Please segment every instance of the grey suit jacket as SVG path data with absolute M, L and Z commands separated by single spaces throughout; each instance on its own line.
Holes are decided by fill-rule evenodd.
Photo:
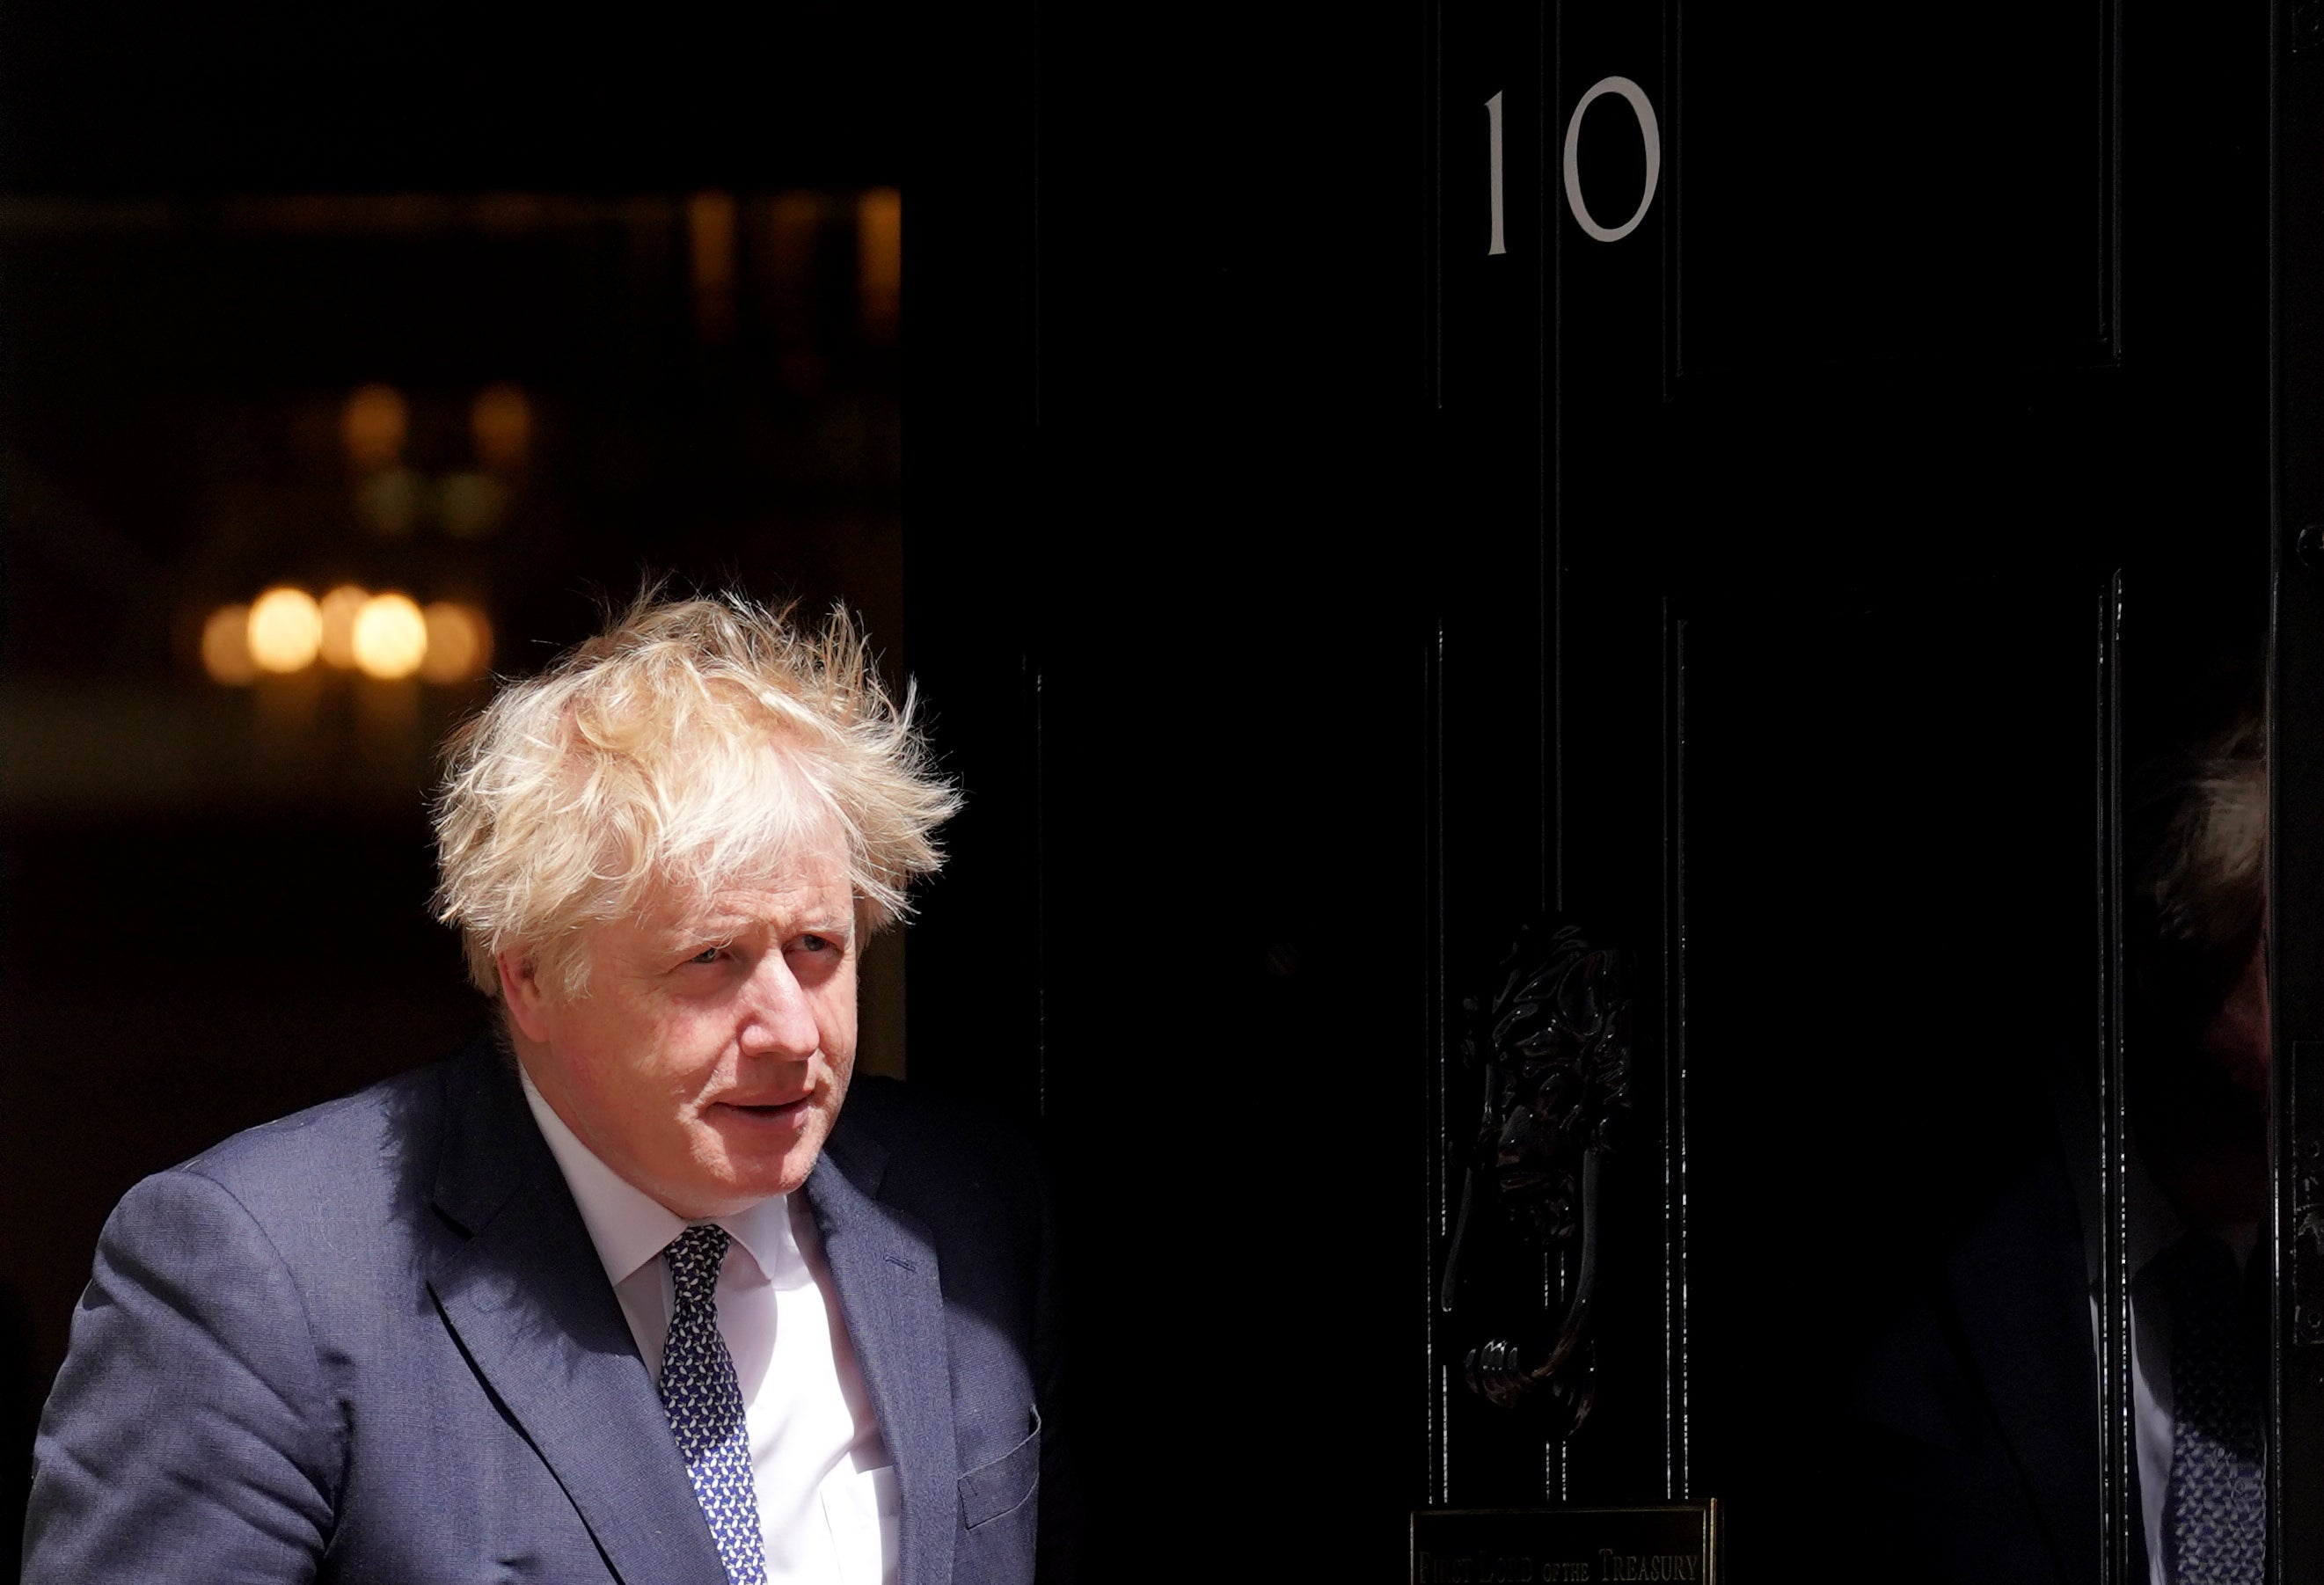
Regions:
M 42 1585 L 107 1581 L 622 1581 L 626 1585 L 714 1585 L 725 1576 L 661 1408 L 579 1215 L 503 1056 L 482 1041 L 450 1060 L 247 1133 L 134 1187 L 109 1219 L 36 1443 L 23 1578 Z M 806 1189 L 900 1490 L 902 1585 L 1023 1585 L 1068 1577 L 1047 1217 L 1038 1175 L 1024 1150 L 948 1120 L 890 1082 L 856 1083 Z

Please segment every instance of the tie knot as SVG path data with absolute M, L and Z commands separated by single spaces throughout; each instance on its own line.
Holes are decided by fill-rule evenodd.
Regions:
M 682 1304 L 707 1300 L 715 1291 L 719 1270 L 730 1244 L 730 1234 L 714 1223 L 691 1225 L 665 1249 L 664 1257 L 672 1276 L 677 1299 Z

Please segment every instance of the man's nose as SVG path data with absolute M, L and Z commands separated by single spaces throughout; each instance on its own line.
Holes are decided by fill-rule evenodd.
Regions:
M 768 954 L 755 966 L 744 988 L 741 1042 L 744 1055 L 802 1061 L 813 1055 L 820 1045 L 820 1034 L 807 995 L 781 954 Z

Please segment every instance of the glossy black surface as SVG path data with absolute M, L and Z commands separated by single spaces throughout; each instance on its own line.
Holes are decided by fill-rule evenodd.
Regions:
M 2143 760 L 2210 729 L 2209 668 L 2259 644 L 2268 550 L 2267 37 L 2260 16 L 2191 18 L 2127 0 L 2037 19 L 1446 4 L 1350 33 L 1198 11 L 1165 38 L 1045 14 L 1032 58 L 997 47 L 976 80 L 1032 121 L 983 120 L 953 201 L 992 222 L 941 253 L 955 309 L 934 326 L 956 428 L 907 460 L 914 666 L 945 707 L 979 811 L 914 943 L 914 1073 L 934 1083 L 1010 1090 L 1046 1115 L 1076 1219 L 1093 1453 L 1120 1486 L 1096 1518 L 1132 1578 L 1204 1567 L 1208 1534 L 1137 1548 L 1140 1514 L 1211 1500 L 1221 1425 L 1253 1439 L 1282 1523 L 1239 1541 L 1238 1567 L 1395 1578 L 1389 1518 L 1412 1507 L 1719 1497 L 1732 1516 L 1735 1579 L 1825 1578 L 1857 1541 L 1907 1565 L 1917 1518 L 1867 1498 L 1851 1395 L 1869 1358 L 1983 1231 L 2067 1207 L 2045 1073 L 2097 1089 L 2111 1038 L 2107 901 L 2125 882 L 2098 811 Z M 1459 999 L 1524 916 L 1558 908 L 1637 966 L 1636 1150 L 1607 1156 L 1595 1406 L 1569 1444 L 1465 1390 L 1462 1337 L 1434 1305 L 1481 1097 L 1458 1058 Z M 2077 1580 L 2099 1577 L 2104 1481 L 2096 1372 L 2075 1275 L 2043 1271 L 2064 1352 L 2041 1384 L 2061 1469 L 2020 1539 Z M 1572 107 L 1619 75 L 1655 109 L 1656 196 L 1618 242 L 1584 232 L 1561 183 Z M 1645 186 L 1645 124 L 1620 95 L 1594 97 L 1579 141 L 1583 209 L 1610 230 Z M 1152 1266 L 1192 1242 L 1238 1327 Z M 1560 1274 L 1541 1261 L 1499 1274 L 1554 1318 Z M 2120 579 L 2119 666 L 2104 671 L 2096 614 Z M 1498 124 L 1503 192 L 1494 253 L 1490 145 Z
M 2278 1519 L 2272 1564 L 2285 1583 L 2324 1573 L 2324 1328 L 2316 1295 L 2324 1242 L 2316 1211 L 2324 1168 L 2324 1055 L 2317 1037 L 2324 1023 L 2324 989 L 2314 954 L 2301 947 L 2324 923 L 2324 842 L 2319 843 L 2315 801 L 2324 780 L 2318 687 L 2324 679 L 2324 587 L 2312 566 L 2309 539 L 2324 516 L 2324 460 L 2315 438 L 2324 416 L 2324 327 L 2316 306 L 2324 282 L 2324 192 L 2314 172 L 2324 153 L 2324 42 L 2314 7 L 2278 6 L 2273 61 L 2277 129 L 2273 314 L 2276 347 L 2273 400 L 2274 559 L 2271 689 L 2274 856 L 2269 920 L 2270 968 L 2275 974 L 2273 1184 L 2275 1218 L 2271 1238 L 2276 1267 L 2273 1320 L 2270 1499 Z

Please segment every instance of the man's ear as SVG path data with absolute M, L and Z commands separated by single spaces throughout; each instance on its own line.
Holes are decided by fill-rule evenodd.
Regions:
M 503 1000 L 517 1030 L 531 1042 L 543 1043 L 548 1039 L 547 994 L 540 981 L 536 964 L 529 955 L 509 949 L 495 955 Z

